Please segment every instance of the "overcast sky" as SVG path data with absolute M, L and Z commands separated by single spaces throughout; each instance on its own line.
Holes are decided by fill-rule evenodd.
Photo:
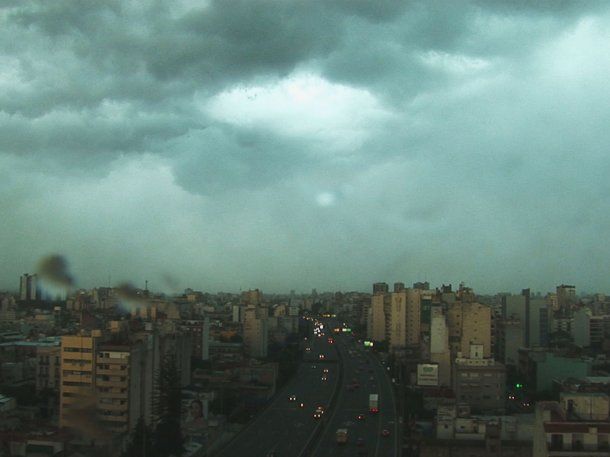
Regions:
M 0 5 L 0 288 L 17 289 L 19 274 L 34 271 L 40 257 L 58 252 L 66 257 L 78 286 L 89 287 L 128 280 L 141 287 L 147 278 L 152 289 L 170 291 L 191 287 L 209 291 L 261 288 L 267 292 L 295 290 L 370 290 L 373 281 L 465 282 L 479 292 L 517 291 L 524 287 L 547 292 L 560 283 L 574 283 L 579 291 L 610 291 L 610 10 L 608 2 L 547 0 L 413 1 L 354 0 L 264 1 L 100 1 L 89 2 L 4 0 Z

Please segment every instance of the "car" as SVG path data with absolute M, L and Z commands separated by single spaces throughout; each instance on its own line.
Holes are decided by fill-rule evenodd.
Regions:
M 296 395 L 293 394 L 289 396 L 289 401 L 296 401 Z
M 361 437 L 359 437 L 356 441 L 356 445 L 360 447 L 364 446 L 364 439 Z
M 321 381 L 325 382 L 327 381 L 327 377 L 326 376 L 322 376 L 321 379 Z
M 390 436 L 390 431 L 387 429 L 383 429 L 381 433 L 381 434 L 383 437 L 387 437 Z
M 320 414 L 322 413 L 314 412 L 313 414 L 313 418 L 316 419 L 320 419 L 322 415 Z
M 306 349 L 306 352 L 310 352 L 311 350 L 311 348 L 310 347 L 306 347 L 305 351 Z
M 322 405 L 317 405 L 316 407 L 316 411 L 320 411 L 318 412 L 324 413 L 325 409 L 326 408 Z
M 363 414 L 358 414 L 356 417 L 356 419 L 360 421 L 364 420 L 366 416 Z
M 320 360 L 324 360 L 325 359 L 325 355 L 323 354 L 319 354 L 319 358 Z
M 316 369 L 318 367 L 315 365 L 316 364 L 312 365 L 311 366 L 312 369 Z
M 329 369 L 328 368 L 324 368 L 323 371 L 323 373 L 329 373 Z

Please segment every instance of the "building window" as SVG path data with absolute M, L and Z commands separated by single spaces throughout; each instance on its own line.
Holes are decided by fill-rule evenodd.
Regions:
M 562 450 L 563 448 L 563 435 L 561 434 L 552 434 L 551 437 L 550 450 Z

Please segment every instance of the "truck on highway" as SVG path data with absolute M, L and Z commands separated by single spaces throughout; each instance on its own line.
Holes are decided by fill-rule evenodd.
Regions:
M 341 428 L 336 430 L 336 438 L 337 444 L 345 444 L 347 443 L 348 433 L 348 429 L 346 428 Z
M 370 394 L 369 397 L 369 411 L 372 415 L 379 412 L 379 398 L 378 394 Z

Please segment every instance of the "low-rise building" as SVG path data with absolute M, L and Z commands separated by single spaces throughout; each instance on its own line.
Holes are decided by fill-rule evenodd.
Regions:
M 475 410 L 482 412 L 503 413 L 505 405 L 506 373 L 505 366 L 497 362 L 493 359 L 485 358 L 458 358 L 455 359 L 453 370 L 453 387 L 457 401 L 467 403 Z
M 560 380 L 570 378 L 583 378 L 589 376 L 592 370 L 592 359 L 585 357 L 581 357 L 564 355 L 541 348 L 528 349 L 523 347 L 519 351 L 519 373 L 526 381 L 530 389 L 538 391 L 547 391 L 551 390 L 554 380 Z
M 610 423 L 608 415 L 610 402 L 607 394 L 593 393 L 568 393 L 560 395 L 560 401 L 540 402 L 536 404 L 536 420 L 533 445 L 533 457 L 577 457 L 606 456 L 610 455 Z

